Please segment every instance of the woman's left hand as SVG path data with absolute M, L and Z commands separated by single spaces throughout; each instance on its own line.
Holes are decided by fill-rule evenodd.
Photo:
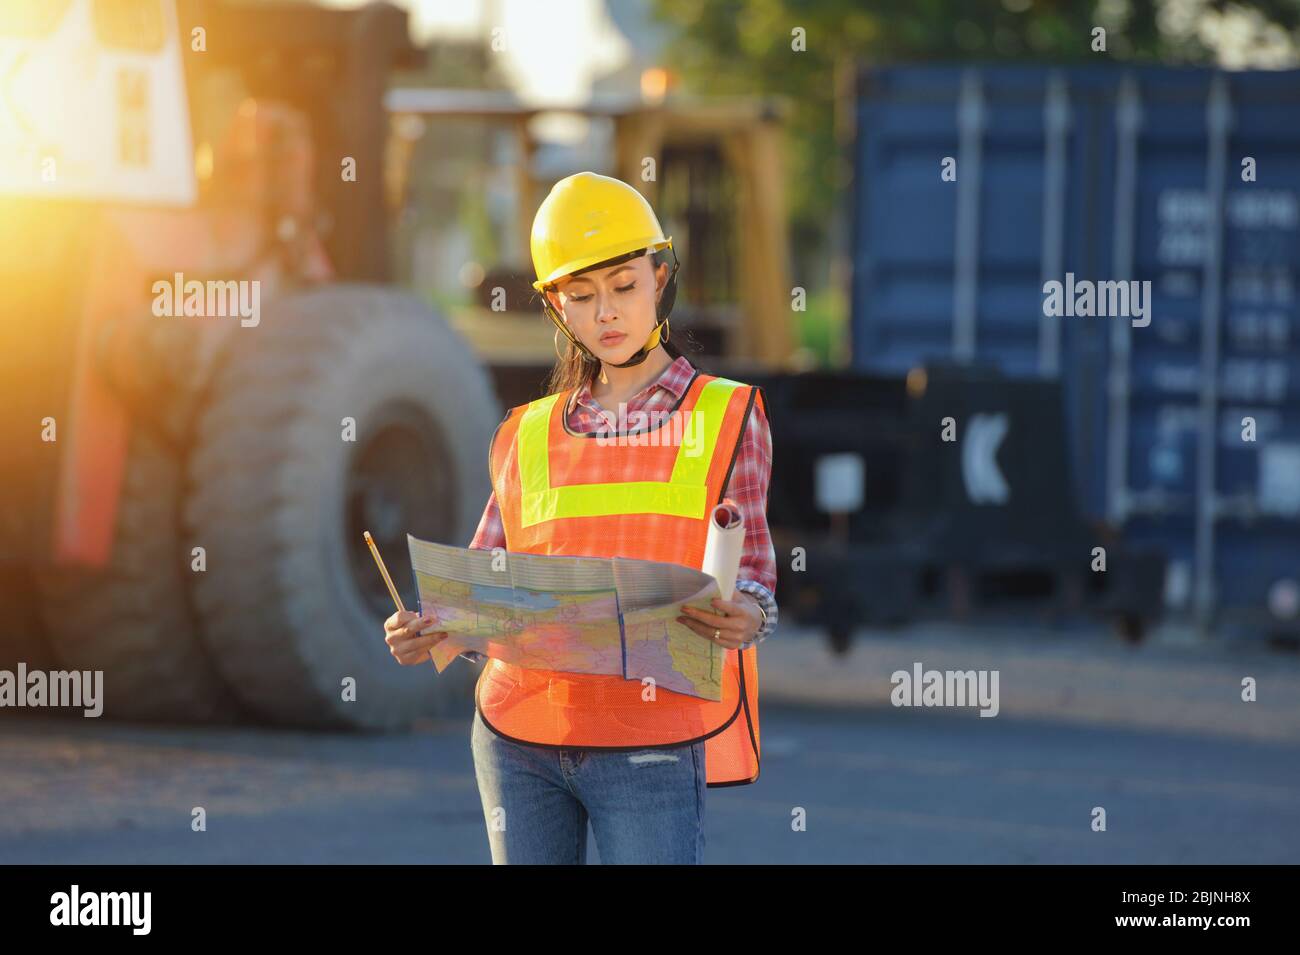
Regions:
M 753 638 L 761 627 L 762 619 L 756 600 L 743 591 L 737 591 L 732 595 L 738 599 L 728 601 L 716 596 L 711 602 L 718 612 L 712 613 L 683 605 L 683 615 L 676 618 L 678 622 L 688 627 L 700 635 L 728 649 L 734 649 Z M 714 638 L 715 630 L 719 631 L 718 638 Z

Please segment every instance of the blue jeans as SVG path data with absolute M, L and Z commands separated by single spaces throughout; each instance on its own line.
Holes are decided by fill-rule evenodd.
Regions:
M 585 864 L 588 820 L 603 864 L 702 864 L 704 839 L 703 820 L 706 787 L 705 742 L 670 748 L 616 752 L 584 749 L 551 749 L 510 742 L 486 727 L 476 708 L 472 725 L 471 744 L 493 864 Z

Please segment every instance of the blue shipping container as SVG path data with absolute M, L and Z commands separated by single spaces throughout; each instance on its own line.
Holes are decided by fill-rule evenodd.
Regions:
M 1087 514 L 1123 527 L 1132 541 L 1158 545 L 1169 556 L 1168 605 L 1226 630 L 1296 629 L 1300 618 L 1300 72 L 1231 72 L 1153 67 L 899 67 L 863 69 L 857 83 L 853 221 L 852 355 L 855 368 L 901 372 L 930 360 L 991 363 L 1010 375 L 1059 377 L 1064 390 L 1075 491 Z

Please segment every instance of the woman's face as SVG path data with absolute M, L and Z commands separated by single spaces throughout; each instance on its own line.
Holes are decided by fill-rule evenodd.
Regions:
M 635 259 L 610 267 L 556 280 L 557 291 L 546 293 L 552 305 L 564 318 L 569 329 L 592 353 L 605 362 L 616 364 L 628 359 L 641 347 L 654 329 L 657 303 L 667 279 L 668 267 L 665 263 L 654 269 L 650 252 Z

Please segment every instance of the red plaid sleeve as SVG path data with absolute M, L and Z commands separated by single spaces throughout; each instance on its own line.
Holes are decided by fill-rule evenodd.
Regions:
M 494 489 L 490 495 L 476 531 L 468 547 L 472 549 L 483 549 L 490 550 L 496 547 L 504 548 L 506 544 L 504 529 Z
M 766 417 L 757 401 L 751 410 L 746 432 L 741 444 L 725 495 L 735 500 L 745 520 L 746 532 L 738 578 L 755 581 L 774 594 L 776 583 L 776 569 L 774 549 L 766 518 L 772 456 L 770 428 Z

